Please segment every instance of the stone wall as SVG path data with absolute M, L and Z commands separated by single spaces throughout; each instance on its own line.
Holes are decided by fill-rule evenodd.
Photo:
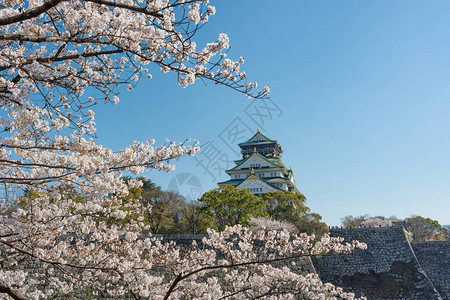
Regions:
M 339 229 L 330 230 L 330 235 L 344 237 L 346 241 L 358 240 L 367 243 L 368 249 L 364 251 L 358 251 L 350 255 L 327 256 L 313 259 L 313 263 L 321 279 L 325 282 L 329 282 L 348 291 L 353 291 L 358 296 L 365 296 L 369 299 L 442 299 L 430 280 L 422 269 L 413 252 L 411 246 L 406 237 L 405 232 L 402 226 L 392 226 L 394 227 Z
M 329 235 L 344 237 L 347 242 L 357 240 L 367 243 L 368 249 L 364 251 L 358 251 L 349 255 L 327 256 L 311 259 L 305 258 L 274 263 L 277 267 L 288 266 L 291 270 L 300 274 L 309 273 L 318 273 L 322 281 L 332 283 L 337 286 L 343 287 L 346 291 L 352 291 L 358 296 L 365 296 L 369 299 L 441 299 L 450 300 L 450 242 L 438 242 L 408 243 L 403 226 L 391 226 L 393 227 L 342 229 L 332 229 Z M 194 235 L 156 235 L 166 242 L 174 241 L 182 248 L 190 247 L 193 241 L 197 242 L 198 247 L 202 247 L 202 239 L 206 236 Z M 42 267 L 40 263 L 30 259 L 22 265 L 29 272 L 39 272 Z M 90 291 L 76 291 L 71 297 L 75 299 L 85 299 L 94 298 Z M 158 270 L 152 268 L 151 272 L 168 275 L 169 270 L 162 269 Z
M 300 258 L 281 261 L 274 263 L 273 265 L 279 268 L 286 266 L 295 273 L 300 274 L 316 273 L 314 266 L 310 257 L 303 257 L 305 258 Z M 207 235 L 152 235 L 155 237 L 162 238 L 164 242 L 174 241 L 180 248 L 186 248 L 190 246 L 194 240 L 200 248 L 202 245 L 202 239 Z
M 365 296 L 369 299 L 441 299 L 450 300 L 450 242 L 439 242 L 409 243 L 402 225 L 388 227 L 374 228 L 331 229 L 330 235 L 344 237 L 345 241 L 358 240 L 368 244 L 368 249 L 364 251 L 358 251 L 354 254 L 316 258 L 306 258 L 295 261 L 290 260 L 277 263 L 278 268 L 286 264 L 293 272 L 301 273 L 317 272 L 324 282 L 330 282 L 343 288 L 347 291 L 353 291 L 359 296 Z M 182 247 L 189 247 L 194 239 L 200 247 L 202 238 L 207 236 L 191 235 L 156 235 L 166 241 L 173 241 Z
M 412 245 L 415 254 L 420 264 L 433 284 L 441 295 L 443 299 L 450 300 L 450 241 L 444 241 L 440 242 L 413 242 Z

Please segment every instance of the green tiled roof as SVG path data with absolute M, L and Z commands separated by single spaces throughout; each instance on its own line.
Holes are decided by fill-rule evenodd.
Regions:
M 268 138 L 264 135 L 258 130 L 250 139 L 245 142 L 238 144 L 239 146 L 241 145 L 248 144 L 252 145 L 258 143 L 263 143 L 267 142 L 276 143 L 276 141 Z M 261 135 L 265 140 L 266 141 L 254 142 L 249 142 L 256 136 L 258 135 Z
M 237 145 L 242 146 L 246 146 L 251 145 L 251 146 L 255 145 L 268 144 L 272 144 L 277 142 L 275 141 L 272 140 L 268 141 L 262 141 L 248 142 L 240 143 Z
M 276 179 L 277 180 L 290 181 L 290 180 L 289 176 L 288 178 L 284 177 L 274 177 L 276 178 L 271 178 L 271 180 L 275 180 Z
M 280 157 L 273 157 L 269 158 L 266 158 L 273 163 L 278 165 L 282 167 L 285 167 L 283 163 L 282 162 Z
M 274 164 L 279 167 L 281 168 L 285 168 L 285 166 L 280 162 L 282 161 L 278 159 L 274 159 L 277 161 L 274 161 L 270 160 L 275 158 L 273 158 L 269 159 L 257 152 L 255 152 L 251 155 L 250 155 L 246 158 L 242 160 L 234 167 L 228 170 L 226 170 L 226 172 L 235 170 L 237 168 L 250 158 L 254 154 L 256 154 L 265 160 L 272 164 Z
M 217 183 L 220 185 L 221 184 L 226 184 L 233 185 L 237 183 L 240 183 L 246 179 L 240 179 L 238 180 L 229 180 Z
M 263 155 L 266 159 L 274 163 L 282 166 L 285 167 L 283 163 L 282 162 L 280 157 L 266 157 Z M 234 162 L 237 166 L 238 165 L 245 161 L 248 157 L 247 158 L 243 158 L 238 160 L 234 160 Z

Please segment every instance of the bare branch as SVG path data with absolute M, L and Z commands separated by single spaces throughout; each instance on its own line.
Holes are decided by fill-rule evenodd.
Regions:
M 60 3 L 68 0 L 47 0 L 49 1 L 45 1 L 43 5 L 37 7 L 19 14 L 13 16 L 7 17 L 0 19 L 0 26 L 8 25 L 16 23 L 36 17 L 56 6 Z

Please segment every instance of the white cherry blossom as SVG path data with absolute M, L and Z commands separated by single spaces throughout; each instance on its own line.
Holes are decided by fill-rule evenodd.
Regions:
M 226 57 L 230 39 L 222 32 L 215 41 L 199 47 L 195 42 L 195 34 L 215 13 L 215 8 L 203 0 L 0 0 L 0 127 L 0 182 L 10 187 L 25 188 L 29 191 L 15 206 L 2 199 L 0 203 L 0 298 L 9 297 L 16 299 L 44 299 L 58 295 L 92 292 L 93 297 L 126 295 L 150 299 L 251 299 L 259 296 L 268 299 L 293 299 L 299 295 L 312 299 L 333 298 L 354 299 L 352 295 L 321 281 L 316 274 L 303 275 L 295 274 L 285 267 L 277 268 L 272 262 L 312 255 L 345 254 L 365 246 L 358 243 L 342 244 L 342 240 L 325 236 L 316 244 L 314 238 L 303 234 L 293 235 L 283 231 L 254 231 L 238 226 L 228 228 L 223 232 L 209 231 L 210 237 L 187 249 L 181 249 L 173 243 L 165 243 L 149 235 L 143 214 L 151 209 L 137 200 L 126 200 L 130 189 L 143 184 L 135 179 L 126 183 L 121 179 L 123 171 L 138 174 L 151 169 L 169 171 L 175 167 L 167 162 L 198 153 L 197 143 L 188 141 L 177 143 L 167 141 L 161 146 L 155 146 L 155 140 L 136 142 L 122 150 L 116 152 L 95 143 L 95 106 L 101 103 L 118 104 L 120 87 L 131 91 L 142 77 L 151 78 L 151 72 L 177 73 L 179 86 L 186 87 L 199 79 L 228 87 L 251 98 L 265 97 L 271 91 L 266 87 L 258 93 L 256 81 L 247 83 L 247 74 L 241 70 L 244 58 L 234 61 Z M 39 272 L 28 272 L 24 265 L 33 263 Z M 165 274 L 156 271 L 164 269 Z

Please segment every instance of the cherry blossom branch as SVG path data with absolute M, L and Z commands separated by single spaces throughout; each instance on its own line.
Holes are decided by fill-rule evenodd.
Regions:
M 103 5 L 126 9 L 132 11 L 159 18 L 162 19 L 163 15 L 159 13 L 148 11 L 146 8 L 138 7 L 117 2 L 105 0 L 85 0 L 83 1 L 90 2 L 91 2 Z M 167 7 L 163 8 L 167 10 Z
M 2 293 L 6 294 L 15 300 L 25 300 L 29 299 L 27 298 L 23 295 L 17 291 L 15 291 L 9 287 L 5 286 L 4 286 L 0 284 L 0 293 Z
M 8 25 L 24 21 L 30 19 L 34 18 L 51 9 L 60 3 L 69 0 L 46 0 L 48 1 L 44 1 L 44 4 L 19 14 L 12 16 L 1 18 L 0 19 L 0 26 Z

